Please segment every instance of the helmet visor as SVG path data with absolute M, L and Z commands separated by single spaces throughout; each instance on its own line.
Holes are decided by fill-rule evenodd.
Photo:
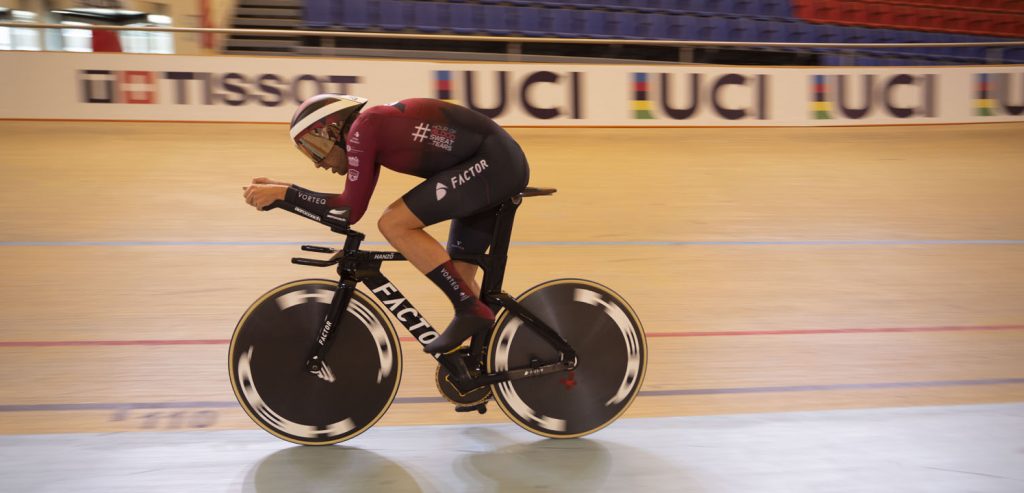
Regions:
M 333 149 L 337 145 L 335 141 L 323 135 L 316 131 L 310 131 L 296 139 L 296 145 L 299 150 L 308 157 L 316 164 L 321 163 Z

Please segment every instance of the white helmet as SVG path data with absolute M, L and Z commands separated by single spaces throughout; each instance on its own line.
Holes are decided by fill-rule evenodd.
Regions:
M 352 121 L 368 100 L 357 96 L 333 94 L 321 94 L 306 99 L 295 112 L 290 122 L 290 135 L 297 148 L 315 163 L 320 163 L 335 146 L 342 143 Z

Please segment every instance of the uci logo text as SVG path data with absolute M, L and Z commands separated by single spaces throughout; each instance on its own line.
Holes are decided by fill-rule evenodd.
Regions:
M 1024 73 L 982 73 L 976 75 L 976 89 L 975 106 L 977 116 L 1000 116 L 1004 115 L 1017 116 L 1024 114 Z M 1016 105 L 1012 102 L 1021 103 Z
M 894 118 L 926 117 L 935 117 L 937 113 L 936 104 L 936 76 L 932 74 L 918 75 L 899 74 L 893 75 L 864 74 L 859 76 L 845 75 L 811 75 L 811 99 L 810 108 L 813 119 L 860 119 L 869 117 L 880 107 Z
M 582 119 L 581 99 L 581 82 L 582 74 L 578 72 L 558 73 L 547 71 L 531 72 L 520 80 L 514 80 L 508 71 L 498 71 L 483 75 L 477 71 L 435 71 L 437 98 L 464 105 L 491 118 L 497 118 L 507 111 L 511 105 L 509 101 L 518 101 L 526 112 L 534 118 L 547 120 L 562 117 L 573 119 Z M 553 92 L 562 92 L 560 105 L 551 106 L 540 103 L 538 93 L 546 92 L 549 100 Z M 457 94 L 456 88 L 461 88 L 461 94 Z
M 653 119 L 661 115 L 676 120 L 685 120 L 700 115 L 704 106 L 718 117 L 728 120 L 737 120 L 745 118 L 768 119 L 767 97 L 768 75 L 760 74 L 753 75 L 727 74 L 716 76 L 695 73 L 685 74 L 661 73 L 649 78 L 658 80 L 658 91 L 652 91 L 647 73 L 633 73 L 633 119 Z

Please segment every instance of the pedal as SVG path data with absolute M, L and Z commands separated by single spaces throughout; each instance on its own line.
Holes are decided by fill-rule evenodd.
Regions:
M 474 405 L 460 406 L 455 406 L 455 411 L 460 413 L 476 411 L 480 414 L 485 414 L 487 411 L 485 402 Z

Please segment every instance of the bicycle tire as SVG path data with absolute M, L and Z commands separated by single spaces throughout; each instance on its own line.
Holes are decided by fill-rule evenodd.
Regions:
M 266 431 L 286 441 L 304 445 L 329 445 L 350 439 L 367 430 L 381 418 L 394 400 L 401 378 L 402 358 L 399 340 L 389 319 L 371 297 L 357 290 L 339 324 L 323 369 L 316 376 L 305 369 L 308 353 L 321 327 L 337 287 L 333 280 L 307 279 L 284 284 L 269 291 L 252 304 L 241 318 L 232 336 L 229 351 L 229 372 L 232 388 L 238 402 L 253 421 Z
M 514 422 L 528 431 L 549 438 L 574 438 L 593 433 L 609 425 L 623 414 L 639 393 L 645 375 L 648 358 L 646 340 L 639 318 L 623 298 L 605 286 L 584 279 L 557 279 L 536 285 L 518 297 L 517 302 L 545 322 L 571 345 L 577 353 L 578 364 L 572 375 L 562 372 L 510 381 L 492 385 L 492 394 L 502 411 Z M 533 331 L 523 328 L 523 321 L 506 310 L 499 315 L 488 346 L 487 361 L 489 373 L 530 366 L 531 359 L 550 361 L 557 360 L 558 352 Z

